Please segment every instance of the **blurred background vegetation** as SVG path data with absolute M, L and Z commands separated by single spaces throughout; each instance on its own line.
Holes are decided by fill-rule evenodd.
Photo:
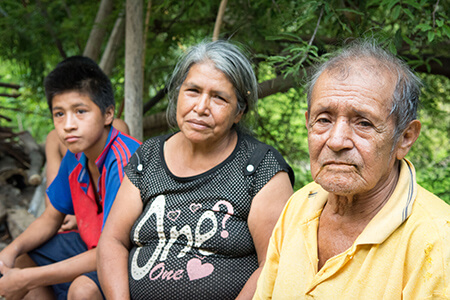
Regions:
M 436 0 L 329 0 L 325 1 L 287 0 L 231 0 L 227 1 L 193 0 L 133 0 L 144 2 L 142 13 L 134 17 L 145 19 L 144 93 L 142 101 L 144 105 L 144 132 L 146 138 L 169 130 L 161 117 L 167 105 L 164 89 L 165 83 L 181 53 L 191 45 L 205 39 L 211 38 L 221 2 L 226 5 L 219 37 L 240 43 L 252 59 L 261 87 L 257 115 L 253 117 L 250 127 L 259 139 L 277 148 L 294 168 L 296 175 L 296 190 L 311 180 L 304 114 L 306 109 L 305 82 L 313 65 L 327 58 L 327 54 L 354 39 L 362 37 L 375 37 L 385 47 L 403 59 L 418 72 L 424 83 L 420 115 L 423 126 L 420 137 L 407 157 L 414 163 L 420 184 L 450 203 L 450 95 L 450 41 L 449 2 Z M 38 142 L 43 143 L 47 134 L 53 127 L 43 91 L 43 78 L 64 57 L 82 55 L 93 27 L 105 29 L 106 35 L 100 42 L 100 53 L 104 51 L 114 24 L 124 16 L 126 0 L 21 0 L 1 0 L 0 6 L 0 127 L 10 127 L 15 131 L 28 130 Z M 123 37 L 116 42 L 117 57 L 109 74 L 115 90 L 118 117 L 123 117 L 125 47 Z M 102 5 L 109 5 L 107 16 L 99 23 L 93 23 Z

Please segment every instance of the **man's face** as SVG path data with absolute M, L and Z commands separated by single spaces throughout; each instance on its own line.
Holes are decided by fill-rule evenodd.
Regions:
M 393 118 L 389 116 L 391 105 L 391 98 L 395 85 L 395 78 L 387 70 L 378 68 L 370 68 L 369 63 L 352 62 L 349 75 L 345 78 L 339 74 L 327 71 L 320 76 L 312 92 L 310 112 L 306 114 L 312 178 L 328 192 L 340 195 L 351 195 L 373 193 L 383 189 L 387 183 L 395 162 L 397 149 L 392 150 L 395 125 Z

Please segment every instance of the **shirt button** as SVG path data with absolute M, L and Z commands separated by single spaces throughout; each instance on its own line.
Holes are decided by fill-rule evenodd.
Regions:
M 251 164 L 249 164 L 246 169 L 247 169 L 248 172 L 253 172 L 254 170 L 254 166 Z

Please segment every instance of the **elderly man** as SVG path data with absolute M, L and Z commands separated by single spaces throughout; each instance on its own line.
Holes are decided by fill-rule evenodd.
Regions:
M 314 181 L 294 194 L 286 206 L 272 235 L 264 268 L 259 279 L 255 299 L 450 299 L 450 206 L 417 184 L 413 164 L 404 158 L 419 135 L 421 124 L 416 118 L 420 84 L 418 79 L 403 62 L 376 46 L 370 40 L 351 46 L 324 64 L 313 77 L 308 94 L 308 110 L 306 116 L 312 176 Z

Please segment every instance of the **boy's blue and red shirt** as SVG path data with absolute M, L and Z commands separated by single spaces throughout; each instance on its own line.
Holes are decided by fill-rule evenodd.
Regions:
M 87 165 L 88 161 L 86 156 L 82 153 L 74 154 L 68 150 L 62 161 L 58 174 L 47 190 L 47 194 L 53 206 L 59 211 L 65 214 L 75 214 L 77 221 L 78 229 L 81 237 L 89 249 L 96 247 L 105 222 L 124 176 L 124 168 L 129 160 L 141 143 L 135 139 L 111 127 L 107 141 L 104 150 L 95 162 L 99 170 L 100 174 L 97 193 L 98 197 L 97 200 L 93 189 L 95 185 L 91 184 Z

